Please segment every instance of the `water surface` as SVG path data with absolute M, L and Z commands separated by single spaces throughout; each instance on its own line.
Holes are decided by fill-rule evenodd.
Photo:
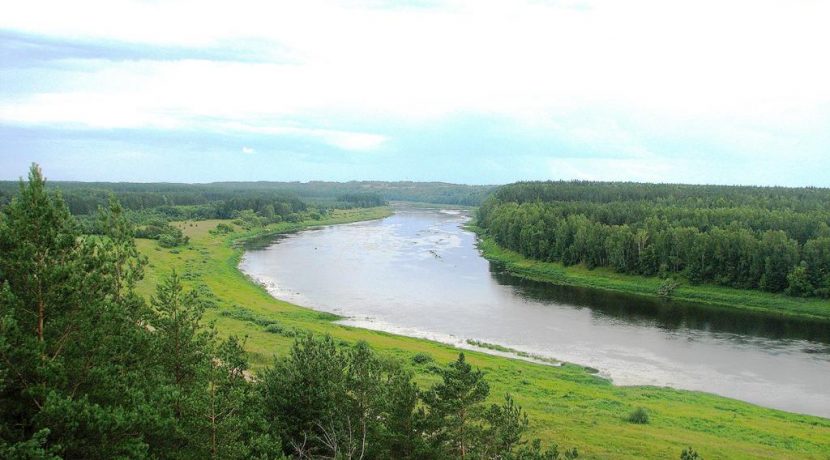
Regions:
M 710 392 L 784 410 L 830 417 L 830 326 L 668 302 L 585 289 L 530 282 L 510 276 L 481 257 L 475 246 L 475 235 L 460 228 L 468 217 L 460 211 L 401 208 L 392 216 L 382 220 L 327 227 L 290 235 L 246 252 L 241 269 L 267 286 L 274 297 L 347 317 L 343 323 L 462 345 L 469 339 L 494 343 L 531 353 L 589 366 L 621 385 L 656 385 Z

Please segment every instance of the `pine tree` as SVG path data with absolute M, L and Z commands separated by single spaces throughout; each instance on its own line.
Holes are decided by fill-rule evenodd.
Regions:
M 117 256 L 107 235 L 95 239 L 81 235 L 59 195 L 48 193 L 40 169 L 33 164 L 27 184 L 21 183 L 20 192 L 3 211 L 0 221 L 0 270 L 3 280 L 0 309 L 5 346 L 0 347 L 0 357 L 5 375 L 0 400 L 3 426 L 0 433 L 6 445 L 70 458 L 143 457 L 149 448 L 142 434 L 152 430 L 152 405 L 146 402 L 153 386 L 140 371 L 148 355 L 141 352 L 149 334 L 140 324 L 143 301 L 131 292 L 129 277 L 123 273 L 123 266 L 138 264 L 135 253 Z M 120 216 L 115 216 L 120 225 L 126 225 Z
M 460 353 L 458 359 L 441 372 L 442 381 L 424 394 L 423 398 L 428 410 L 426 417 L 426 425 L 430 432 L 430 440 L 434 448 L 441 451 L 446 450 L 463 459 L 467 456 L 475 445 L 481 430 L 480 421 L 483 413 L 480 403 L 484 401 L 489 393 L 489 387 L 480 370 L 473 370 L 472 366 L 466 362 L 464 353 Z
M 173 455 L 178 458 L 204 458 L 209 456 L 209 428 L 207 420 L 202 417 L 212 363 L 211 347 L 216 333 L 211 329 L 204 329 L 201 322 L 205 308 L 195 292 L 185 290 L 177 273 L 173 273 L 161 281 L 151 301 L 155 316 L 151 324 L 155 334 L 155 351 L 167 393 L 165 397 L 175 422 L 166 440 Z

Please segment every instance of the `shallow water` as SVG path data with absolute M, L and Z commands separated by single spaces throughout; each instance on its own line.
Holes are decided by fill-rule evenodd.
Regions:
M 266 285 L 276 298 L 348 317 L 343 323 L 462 345 L 469 339 L 507 346 L 518 350 L 593 367 L 619 385 L 656 385 L 710 392 L 784 410 L 830 417 L 830 326 L 614 294 L 588 289 L 561 287 L 525 281 L 508 275 L 481 257 L 475 246 L 475 235 L 461 228 L 467 217 L 464 212 L 401 208 L 392 216 L 382 220 L 327 227 L 294 234 L 247 251 L 239 267 Z

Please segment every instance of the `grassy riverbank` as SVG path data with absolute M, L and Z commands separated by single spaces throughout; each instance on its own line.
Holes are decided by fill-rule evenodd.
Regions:
M 565 285 L 593 288 L 659 298 L 658 290 L 663 280 L 653 277 L 619 274 L 608 268 L 600 268 L 588 269 L 582 265 L 566 266 L 560 263 L 533 260 L 500 246 L 474 226 L 468 226 L 470 230 L 476 231 L 480 236 L 478 246 L 484 258 L 502 265 L 511 274 L 533 280 Z M 739 289 L 705 284 L 699 285 L 681 283 L 670 296 L 674 300 L 692 302 L 725 308 L 736 309 L 822 321 L 830 321 L 830 301 L 816 298 L 799 298 L 759 291 Z
M 830 420 L 786 413 L 708 394 L 651 387 L 617 387 L 580 367 L 571 365 L 556 367 L 467 351 L 469 361 L 486 372 L 494 400 L 509 391 L 529 413 L 534 434 L 567 447 L 577 446 L 581 458 L 677 458 L 683 446 L 692 445 L 708 460 L 722 458 L 803 458 L 826 459 L 830 440 Z M 376 350 L 410 363 L 420 384 L 426 385 L 437 379 L 430 371 L 432 363 L 415 364 L 411 358 L 418 353 L 427 353 L 438 363 L 454 360 L 459 350 L 444 344 L 334 324 L 334 316 L 276 300 L 236 268 L 243 252 L 234 242 L 263 233 L 288 232 L 310 227 L 382 217 L 391 213 L 387 207 L 363 210 L 339 211 L 326 220 L 276 225 L 248 232 L 240 230 L 224 235 L 210 233 L 220 221 L 185 222 L 179 225 L 191 239 L 188 246 L 171 250 L 159 248 L 155 241 L 139 240 L 139 248 L 150 259 L 146 277 L 139 287 L 141 294 L 150 295 L 157 281 L 174 269 L 192 286 L 209 295 L 215 304 L 205 317 L 214 322 L 220 334 L 247 336 L 246 346 L 256 369 L 269 364 L 274 356 L 287 352 L 295 334 L 307 331 L 332 335 L 335 339 L 347 342 L 365 340 Z M 629 423 L 625 418 L 637 407 L 644 407 L 650 414 L 650 423 L 643 425 Z

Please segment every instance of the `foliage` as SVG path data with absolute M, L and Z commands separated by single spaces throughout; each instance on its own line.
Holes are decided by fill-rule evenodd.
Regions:
M 629 414 L 626 418 L 628 422 L 636 424 L 648 424 L 650 420 L 649 414 L 646 408 L 638 407 Z
M 314 181 L 305 183 L 289 182 L 224 183 L 200 184 L 140 183 L 99 183 L 57 182 L 52 185 L 61 189 L 68 207 L 73 215 L 91 215 L 108 203 L 110 195 L 114 195 L 127 211 L 167 220 L 228 219 L 237 211 L 250 209 L 271 222 L 276 216 L 284 219 L 290 214 L 302 213 L 313 207 L 323 209 L 379 206 L 390 200 L 477 206 L 494 187 L 450 184 L 433 182 L 379 182 L 371 181 L 342 183 Z M 0 206 L 17 193 L 16 183 L 0 181 Z
M 415 354 L 412 358 L 412 362 L 416 364 L 423 364 L 434 361 L 431 355 L 427 353 L 423 352 L 420 352 Z
M 380 358 L 364 341 L 342 349 L 328 335 L 320 338 L 308 335 L 296 340 L 288 356 L 277 360 L 262 376 L 262 388 L 265 411 L 271 424 L 285 441 L 285 453 L 300 458 L 503 458 L 558 458 L 558 447 L 543 451 L 539 442 L 528 442 L 524 438 L 529 423 L 527 415 L 508 394 L 503 404 L 487 406 L 484 402 L 490 390 L 481 371 L 473 369 L 461 354 L 455 362 L 440 370 L 442 381 L 423 393 L 412 381 L 412 375 L 397 362 Z
M 233 227 L 227 224 L 223 223 L 219 223 L 211 232 L 214 234 L 221 235 L 228 234 L 233 232 Z
M 242 405 L 256 407 L 256 394 L 240 376 L 246 366 L 242 349 L 232 338 L 221 344 L 201 322 L 204 305 L 194 292 L 185 292 L 176 274 L 162 281 L 150 307 L 134 291 L 135 283 L 142 278 L 146 259 L 138 254 L 133 237 L 134 232 L 119 204 L 113 200 L 98 213 L 103 235 L 81 235 L 59 195 L 47 193 L 40 170 L 33 165 L 28 182 L 3 211 L 0 228 L 0 272 L 3 278 L 0 293 L 0 377 L 0 453 L 16 458 L 146 458 L 218 458 L 243 458 L 280 450 L 278 442 L 253 431 L 238 433 L 239 428 L 262 423 L 255 410 L 241 410 Z M 235 363 L 232 368 L 218 363 Z
M 796 297 L 805 297 L 810 295 L 815 292 L 814 287 L 810 280 L 808 264 L 803 260 L 798 266 L 794 267 L 792 271 L 787 276 L 787 282 L 788 286 L 786 290 L 787 294 Z
M 701 456 L 691 447 L 682 450 L 680 457 L 680 460 L 703 460 Z
M 530 259 L 495 243 L 491 237 L 482 234 L 479 229 L 480 238 L 477 244 L 484 257 L 513 275 L 542 282 L 547 282 L 563 285 L 584 287 L 635 295 L 639 297 L 659 297 L 657 293 L 662 280 L 658 277 L 647 277 L 639 275 L 619 273 L 612 269 L 599 267 L 592 269 L 582 266 L 565 266 L 560 262 L 546 262 Z M 824 298 L 796 298 L 778 293 L 773 293 L 752 289 L 741 289 L 708 284 L 700 285 L 678 285 L 671 299 L 692 302 L 718 309 L 732 310 L 732 314 L 738 315 L 742 312 L 753 314 L 769 314 L 803 319 L 811 322 L 830 319 L 830 310 Z
M 343 194 L 337 197 L 337 201 L 340 202 L 349 207 L 373 207 L 386 205 L 388 203 L 377 193 L 369 193 L 366 192 L 362 193 L 349 193 Z
M 666 298 L 670 298 L 674 293 L 679 284 L 675 279 L 671 278 L 665 278 L 660 284 L 657 290 L 657 294 L 661 297 Z
M 185 236 L 180 228 L 176 227 L 161 219 L 153 219 L 135 231 L 135 237 L 140 238 L 154 239 L 158 241 L 159 246 L 165 248 L 171 248 L 188 244 L 189 238 Z
M 479 208 L 478 223 L 502 246 L 534 259 L 561 262 L 566 265 L 584 264 L 587 268 L 608 267 L 620 273 L 650 276 L 665 275 L 681 276 L 693 283 L 704 282 L 739 288 L 791 293 L 798 296 L 824 295 L 824 283 L 830 268 L 830 191 L 819 189 L 802 189 L 571 182 L 547 182 L 543 183 L 518 183 L 500 188 Z

